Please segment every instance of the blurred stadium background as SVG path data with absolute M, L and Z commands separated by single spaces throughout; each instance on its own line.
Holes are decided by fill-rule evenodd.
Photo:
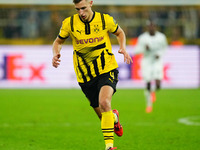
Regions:
M 72 66 L 72 60 L 70 56 L 72 51 L 70 39 L 66 40 L 66 46 L 69 46 L 63 49 L 63 58 L 68 57 L 67 59 L 63 59 L 62 67 L 56 70 L 51 65 L 51 60 L 52 56 L 51 49 L 52 44 L 59 32 L 63 19 L 76 13 L 72 4 L 71 0 L 64 0 L 54 1 L 50 0 L 36 1 L 28 0 L 30 1 L 21 0 L 17 1 L 13 0 L 10 1 L 2 0 L 0 2 L 0 58 L 0 77 L 1 81 L 0 88 L 11 87 L 52 87 L 65 88 L 77 87 L 76 80 Z M 197 0 L 188 0 L 184 1 L 180 0 L 175 1 L 171 0 L 165 1 L 156 0 L 146 1 L 133 0 L 129 1 L 128 0 L 120 1 L 121 0 L 106 1 L 94 0 L 94 10 L 111 14 L 125 31 L 127 38 L 127 49 L 130 53 L 134 50 L 134 46 L 137 41 L 137 37 L 145 30 L 145 20 L 150 17 L 156 19 L 160 31 L 166 34 L 170 46 L 165 59 L 165 74 L 164 87 L 193 88 L 199 87 L 200 83 L 199 63 L 200 27 L 200 2 Z M 120 73 L 120 82 L 119 87 L 134 87 L 138 88 L 143 87 L 143 83 L 141 79 L 140 70 L 140 57 L 133 57 L 134 61 L 133 65 L 125 65 L 118 57 Z M 117 44 L 116 38 L 111 35 L 113 45 Z M 112 50 L 116 52 L 117 46 Z
M 169 44 L 177 44 L 174 42 L 179 41 L 179 44 L 189 45 L 193 44 L 200 45 L 200 25 L 199 21 L 200 15 L 200 5 L 198 0 L 185 1 L 179 0 L 175 1 L 171 0 L 166 1 L 156 0 L 143 0 L 145 1 L 133 0 L 129 1 L 127 0 L 119 1 L 121 0 L 110 1 L 94 0 L 94 10 L 111 14 L 119 23 L 125 31 L 128 39 L 128 44 L 133 44 L 132 39 L 138 36 L 144 30 L 144 21 L 150 16 L 156 18 L 161 31 L 167 35 Z M 57 1 L 47 0 L 42 1 L 22 0 L 17 1 L 13 0 L 10 1 L 2 0 L 0 2 L 0 35 L 1 39 L 0 44 L 51 44 L 58 33 L 60 27 L 63 19 L 76 13 L 72 4 L 71 0 L 61 0 Z M 113 38 L 114 42 L 113 44 L 117 44 L 115 38 Z
M 123 63 L 123 59 L 121 55 L 116 54 L 120 72 L 119 77 L 118 91 L 113 98 L 113 107 L 120 110 L 121 120 L 123 122 L 125 135 L 121 138 L 116 137 L 116 145 L 119 149 L 134 150 L 187 150 L 199 149 L 200 129 L 200 91 L 199 93 L 200 82 L 200 0 L 94 0 L 93 10 L 111 14 L 125 31 L 127 38 L 127 49 L 130 53 L 133 59 L 133 64 L 129 65 Z M 76 13 L 72 4 L 72 0 L 0 0 L 0 150 L 45 150 L 49 149 L 58 150 L 82 150 L 95 149 L 101 150 L 104 145 L 98 119 L 88 105 L 88 103 L 77 84 L 72 62 L 72 51 L 71 40 L 67 39 L 61 53 L 62 60 L 61 65 L 56 69 L 51 66 L 52 54 L 52 44 L 58 33 L 63 19 Z M 145 29 L 145 20 L 150 16 L 157 19 L 158 26 L 160 31 L 166 34 L 168 40 L 169 46 L 168 50 L 164 59 L 164 74 L 163 87 L 162 91 L 158 93 L 158 100 L 154 105 L 154 110 L 152 114 L 145 114 L 145 102 L 143 94 L 144 84 L 141 77 L 140 69 L 140 64 L 141 56 L 136 56 L 132 55 L 137 38 Z M 115 37 L 111 35 L 113 47 L 113 52 L 117 53 L 118 46 Z M 91 128 L 86 134 L 85 128 Z

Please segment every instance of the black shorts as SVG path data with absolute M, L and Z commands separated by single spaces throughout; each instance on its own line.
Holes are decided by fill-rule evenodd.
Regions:
M 116 92 L 116 87 L 118 80 L 118 70 L 116 69 L 113 70 L 107 73 L 105 73 L 101 75 L 96 77 L 90 81 L 86 83 L 79 83 L 80 86 L 82 90 L 85 95 L 89 100 L 90 102 L 90 106 L 92 106 L 94 108 L 99 107 L 99 93 L 102 86 L 107 85 L 111 86 L 112 87 L 114 91 L 113 94 Z

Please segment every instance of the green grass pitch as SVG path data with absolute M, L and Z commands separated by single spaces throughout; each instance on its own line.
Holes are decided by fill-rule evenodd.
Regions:
M 80 89 L 40 89 L 36 90 L 32 89 L 0 89 L 0 150 L 104 150 L 104 143 L 99 120 L 83 94 Z M 119 110 L 120 116 L 120 120 L 124 128 L 124 135 L 120 137 L 115 136 L 115 145 L 120 150 L 195 150 L 200 149 L 200 89 L 163 89 L 157 93 L 157 101 L 155 102 L 153 111 L 150 115 L 145 113 L 145 102 L 143 93 L 143 89 L 118 89 L 118 90 L 113 97 L 112 103 L 112 107 Z M 186 124 L 181 123 L 178 121 L 182 118 L 186 118 Z

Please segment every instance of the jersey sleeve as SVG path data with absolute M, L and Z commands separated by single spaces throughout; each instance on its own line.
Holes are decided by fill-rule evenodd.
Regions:
M 165 35 L 163 35 L 163 47 L 166 49 L 168 45 L 167 39 Z
M 158 52 L 157 55 L 161 57 L 163 56 L 167 49 L 167 47 L 168 45 L 166 36 L 163 34 L 162 35 L 162 44 L 161 48 Z
M 142 35 L 138 37 L 138 40 L 134 50 L 134 55 L 135 55 L 139 54 L 144 53 L 145 49 L 144 39 L 144 35 L 143 37 Z
M 58 37 L 62 39 L 65 39 L 69 37 L 70 27 L 70 18 L 71 17 L 67 18 L 62 22 L 62 27 L 61 25 L 60 31 Z
M 109 32 L 114 33 L 116 32 L 118 28 L 118 24 L 114 19 L 113 17 L 107 14 L 104 16 L 106 17 L 107 27 Z

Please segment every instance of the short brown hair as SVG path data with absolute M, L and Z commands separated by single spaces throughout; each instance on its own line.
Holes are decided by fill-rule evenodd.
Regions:
M 73 3 L 76 4 L 82 1 L 83 0 L 73 0 Z

